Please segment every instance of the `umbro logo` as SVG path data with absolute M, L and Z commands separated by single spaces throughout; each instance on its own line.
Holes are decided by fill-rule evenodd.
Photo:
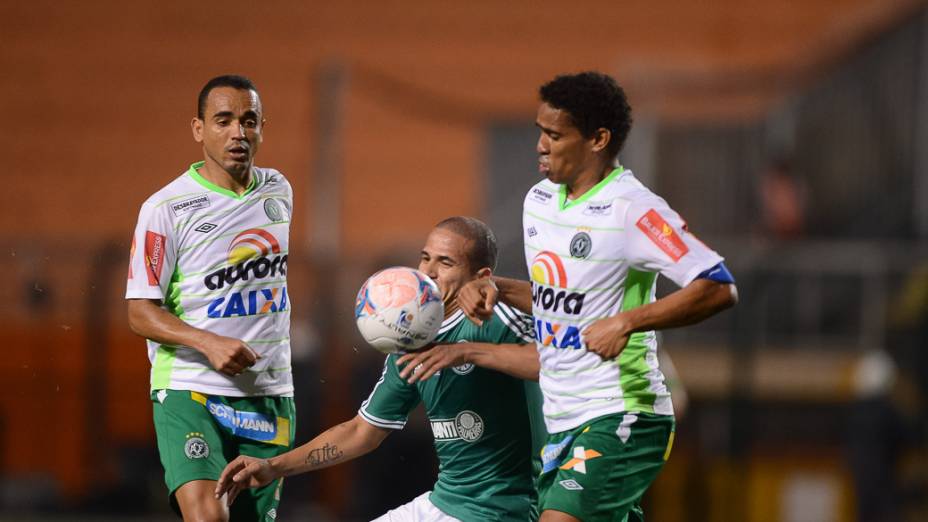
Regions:
M 534 226 L 527 228 L 527 233 L 529 237 L 533 237 L 537 235 L 538 233 Z
M 568 480 L 563 480 L 558 483 L 567 490 L 575 491 L 584 489 L 576 480 L 570 479 L 566 479 Z
M 206 222 L 199 226 L 194 229 L 194 230 L 198 232 L 207 233 L 215 229 L 218 225 Z

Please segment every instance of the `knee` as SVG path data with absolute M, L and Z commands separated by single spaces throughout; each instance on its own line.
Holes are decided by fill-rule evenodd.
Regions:
M 204 499 L 203 501 L 195 502 L 182 508 L 184 522 L 229 522 L 229 511 L 227 507 L 217 500 L 213 499 Z

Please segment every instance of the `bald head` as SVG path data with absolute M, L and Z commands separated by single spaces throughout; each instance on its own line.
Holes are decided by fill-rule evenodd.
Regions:
M 468 240 L 468 250 L 467 255 L 472 273 L 485 267 L 495 270 L 498 258 L 498 249 L 495 235 L 485 223 L 475 218 L 464 216 L 453 216 L 438 223 L 434 228 L 440 228 L 454 233 Z

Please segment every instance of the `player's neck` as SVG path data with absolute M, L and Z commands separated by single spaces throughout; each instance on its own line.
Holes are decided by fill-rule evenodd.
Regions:
M 607 165 L 597 167 L 581 173 L 574 182 L 566 184 L 566 191 L 567 199 L 572 200 L 578 199 L 607 177 L 614 167 Z
M 444 319 L 448 318 L 456 312 L 460 308 L 455 299 L 450 302 L 445 304 L 444 309 Z
M 224 169 L 218 164 L 207 157 L 205 163 L 198 171 L 201 176 L 208 181 L 221 188 L 231 191 L 240 196 L 246 192 L 250 186 L 252 181 L 252 166 L 250 165 L 240 173 L 231 173 Z

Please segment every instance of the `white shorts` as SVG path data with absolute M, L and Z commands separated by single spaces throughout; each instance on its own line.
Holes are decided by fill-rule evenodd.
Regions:
M 371 522 L 462 522 L 458 519 L 447 515 L 430 502 L 429 497 L 431 490 L 417 497 L 408 503 L 391 510 Z

